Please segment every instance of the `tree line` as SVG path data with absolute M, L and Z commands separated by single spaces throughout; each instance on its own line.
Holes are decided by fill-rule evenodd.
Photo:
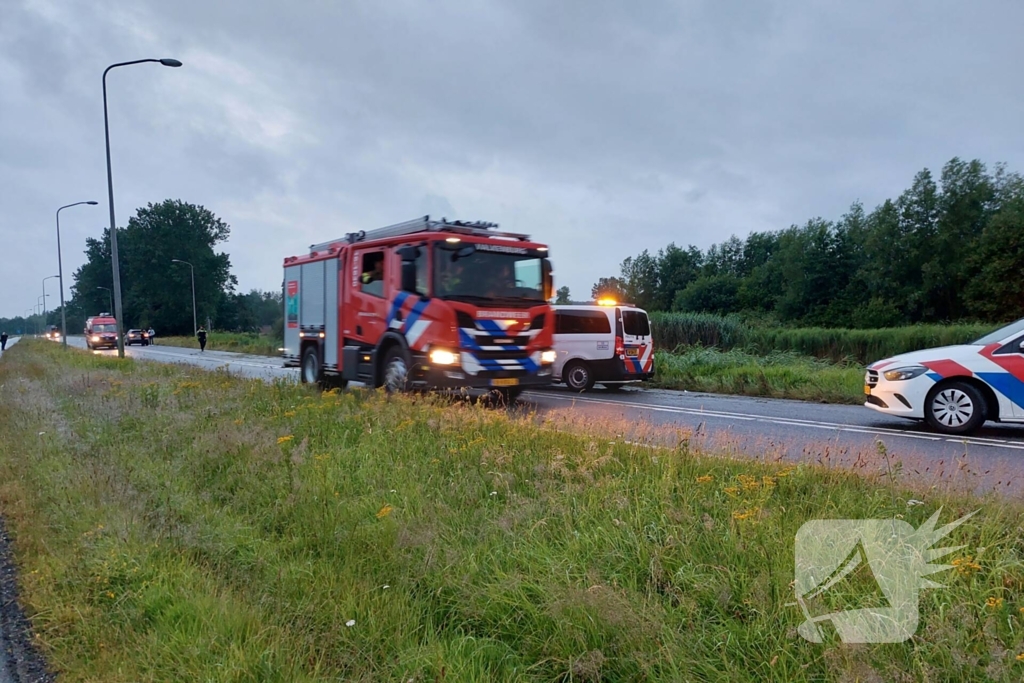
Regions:
M 195 318 L 198 324 L 228 331 L 256 331 L 269 328 L 280 336 L 283 322 L 282 293 L 253 290 L 246 294 L 236 292 L 237 280 L 230 272 L 230 259 L 226 253 L 216 251 L 216 247 L 230 237 L 230 227 L 206 208 L 177 200 L 166 200 L 139 209 L 117 233 L 124 328 L 154 328 L 159 336 L 192 335 L 193 328 L 192 268 L 195 276 Z M 81 333 L 86 317 L 112 311 L 112 272 L 108 228 L 100 238 L 87 238 L 85 253 L 88 261 L 73 273 L 67 310 L 68 334 Z M 46 317 L 16 318 L 6 323 L 14 329 L 30 332 L 50 324 L 60 325 L 60 309 L 56 306 Z
M 837 221 L 815 218 L 779 231 L 753 232 L 743 240 L 734 236 L 703 251 L 692 245 L 682 249 L 673 242 L 653 255 L 646 250 L 622 261 L 618 276 L 601 278 L 592 288 L 592 297 L 611 296 L 651 310 L 733 313 L 780 323 L 809 326 L 875 328 L 927 322 L 974 321 L 997 322 L 1024 316 L 1024 179 L 998 163 L 991 173 L 981 161 L 955 158 L 944 165 L 938 183 L 927 168 L 916 174 L 910 187 L 894 200 L 888 199 L 869 212 L 857 201 Z

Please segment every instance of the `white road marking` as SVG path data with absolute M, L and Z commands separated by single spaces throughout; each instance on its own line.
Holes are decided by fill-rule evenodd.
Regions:
M 945 441 L 954 443 L 1020 450 L 1024 450 L 1024 444 L 982 437 L 952 438 L 936 435 L 910 433 L 896 428 L 868 427 L 839 423 L 791 418 L 782 418 L 770 416 L 682 407 L 659 404 L 637 403 L 619 400 L 574 396 L 563 396 L 556 394 L 526 392 L 526 396 L 537 398 L 549 398 L 576 403 L 590 403 L 635 409 L 744 421 L 754 421 L 796 427 L 878 435 L 887 435 L 929 441 Z

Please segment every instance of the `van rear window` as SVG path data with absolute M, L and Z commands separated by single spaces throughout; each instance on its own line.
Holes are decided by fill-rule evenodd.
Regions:
M 610 323 L 606 314 L 602 311 L 573 310 L 556 311 L 556 334 L 609 334 L 611 330 Z
M 645 312 L 636 310 L 622 310 L 622 319 L 625 334 L 633 336 L 646 336 L 650 335 L 650 329 L 648 317 Z

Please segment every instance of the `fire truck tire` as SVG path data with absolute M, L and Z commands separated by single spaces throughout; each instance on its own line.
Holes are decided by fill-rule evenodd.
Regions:
M 513 405 L 524 390 L 520 387 L 515 388 L 505 388 L 493 389 L 490 393 L 493 401 L 498 405 L 509 406 Z
M 303 351 L 300 369 L 300 379 L 302 384 L 320 384 L 323 378 L 319 352 L 316 346 L 310 345 Z
M 593 388 L 595 381 L 593 374 L 588 364 L 580 360 L 573 360 L 568 363 L 562 371 L 562 376 L 563 380 L 568 387 L 574 391 L 583 392 L 588 391 Z
M 387 393 L 407 392 L 410 388 L 409 377 L 409 371 L 410 363 L 408 355 L 401 346 L 395 345 L 388 350 L 383 363 L 381 377 L 383 386 Z

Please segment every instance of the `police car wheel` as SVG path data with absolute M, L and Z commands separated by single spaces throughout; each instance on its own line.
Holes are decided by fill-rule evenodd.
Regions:
M 930 426 L 940 432 L 951 434 L 968 434 L 977 430 L 985 420 L 987 408 L 984 397 L 976 387 L 966 382 L 954 381 L 937 385 L 928 396 L 925 407 L 926 419 Z
M 302 357 L 300 377 L 303 384 L 315 384 L 321 382 L 321 374 L 320 361 L 318 351 L 315 346 L 310 346 L 305 349 Z
M 388 393 L 393 393 L 407 391 L 409 387 L 409 364 L 404 351 L 400 346 L 394 346 L 388 351 L 383 368 L 382 384 Z
M 593 388 L 595 381 L 589 367 L 585 362 L 578 361 L 571 361 L 565 368 L 562 373 L 564 381 L 569 388 L 579 392 L 588 391 Z

